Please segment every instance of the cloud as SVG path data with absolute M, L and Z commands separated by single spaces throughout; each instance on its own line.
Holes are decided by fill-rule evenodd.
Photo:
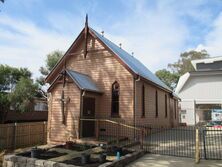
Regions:
M 207 33 L 203 42 L 198 45 L 196 49 L 199 50 L 203 49 L 207 50 L 207 51 L 210 55 L 214 57 L 215 56 L 222 56 L 222 46 L 221 48 L 222 40 L 222 11 L 220 14 L 215 20 L 212 25 L 211 31 L 208 32 L 210 33 Z
M 30 69 L 33 73 L 34 77 L 39 76 L 39 71 L 40 66 L 44 65 L 44 62 L 47 54 L 52 51 L 58 49 L 63 50 L 67 50 L 71 43 L 74 39 L 74 35 L 67 34 L 55 31 L 52 29 L 44 29 L 36 25 L 32 22 L 27 20 L 20 20 L 5 16 L 1 16 L 0 19 L 0 64 L 7 64 L 18 67 L 26 67 Z
M 108 34 L 107 35 L 105 30 L 105 36 L 116 42 L 117 44 L 122 43 L 123 48 L 130 52 L 128 53 L 134 52 L 136 58 L 143 62 L 147 67 L 153 71 L 161 68 L 165 68 L 168 63 L 174 61 L 178 58 L 179 53 L 183 50 L 189 35 L 189 30 L 187 26 L 181 21 L 179 16 L 171 8 L 167 8 L 163 11 L 163 7 L 157 7 L 147 8 L 146 1 L 139 1 L 134 4 L 130 9 L 131 12 L 125 20 L 121 20 L 112 25 L 110 29 L 113 32 L 112 35 Z
M 176 61 L 181 53 L 189 48 L 195 48 L 198 44 L 198 49 L 205 48 L 213 55 L 220 55 L 221 49 L 222 16 L 220 15 L 215 19 L 217 9 L 210 7 L 209 2 L 213 3 L 212 1 L 192 0 L 185 1 L 169 0 L 165 1 L 159 0 L 129 0 L 126 4 L 125 0 L 110 2 L 113 4 L 105 3 L 102 1 L 74 1 L 67 3 L 55 3 L 43 1 L 32 0 L 32 3 L 28 5 L 15 3 L 14 5 L 21 11 L 23 7 L 29 11 L 18 16 L 11 13 L 7 16 L 1 15 L 0 20 L 0 63 L 3 63 L 19 67 L 27 67 L 34 73 L 34 77 L 39 75 L 38 68 L 44 64 L 45 55 L 50 52 L 57 49 L 66 51 L 80 31 L 84 23 L 83 21 L 86 11 L 89 11 L 89 22 L 92 27 L 99 32 L 105 30 L 105 36 L 117 44 L 122 43 L 122 48 L 127 50 L 129 53 L 134 52 L 134 56 L 146 65 L 150 70 L 154 72 L 159 69 L 167 67 L 167 64 Z M 36 13 L 39 9 L 40 18 L 36 18 Z M 25 14 L 30 12 L 30 16 Z M 41 10 L 40 11 L 40 7 L 45 7 Z M 39 6 L 35 7 L 36 3 Z M 111 8 L 106 9 L 107 6 Z

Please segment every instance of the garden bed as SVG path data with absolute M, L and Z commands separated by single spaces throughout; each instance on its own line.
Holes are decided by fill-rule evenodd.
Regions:
M 93 167 L 101 166 L 105 167 L 118 166 L 123 166 L 128 163 L 144 154 L 142 151 L 138 151 L 126 149 L 114 146 L 110 147 L 98 147 L 94 146 L 86 147 L 86 145 L 74 145 L 77 147 L 72 147 L 67 150 L 65 145 L 59 145 L 59 146 L 47 148 L 48 149 L 39 149 L 37 156 L 33 158 L 33 152 L 29 151 L 13 155 L 8 155 L 4 157 L 3 167 L 8 167 L 7 164 L 13 164 L 13 166 L 29 166 L 46 167 L 44 166 L 51 167 L 57 166 L 70 167 L 82 166 Z
M 70 144 L 59 145 L 54 148 L 60 148 L 72 150 L 80 152 L 90 149 L 96 147 L 95 145 L 80 144 L 74 143 L 68 143 Z
M 53 158 L 59 157 L 67 154 L 68 153 L 63 153 L 55 151 L 46 150 L 42 150 L 38 153 L 40 154 L 36 157 L 31 157 L 31 151 L 23 153 L 17 154 L 18 156 L 22 156 L 30 158 L 36 158 L 44 160 L 47 160 Z

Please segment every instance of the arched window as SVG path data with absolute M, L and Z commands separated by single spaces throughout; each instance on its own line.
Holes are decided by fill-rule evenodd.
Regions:
M 112 85 L 112 95 L 111 110 L 111 115 L 114 116 L 118 116 L 119 114 L 119 91 L 120 87 L 118 82 L 116 80 Z

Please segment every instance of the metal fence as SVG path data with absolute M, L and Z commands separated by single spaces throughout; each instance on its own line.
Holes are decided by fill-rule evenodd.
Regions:
M 217 160 L 218 159 L 222 159 L 222 128 L 214 128 L 211 127 L 207 128 L 200 128 L 200 132 L 201 146 L 201 158 L 208 159 L 213 159 Z
M 144 149 L 147 153 L 158 154 L 174 156 L 183 157 L 195 158 L 199 153 L 198 157 L 204 159 L 222 159 L 222 128 L 210 127 L 206 127 L 184 126 L 171 128 L 169 127 L 161 127 L 150 125 L 134 126 L 125 122 L 121 122 L 109 120 L 101 119 L 93 120 L 95 119 L 88 120 L 83 118 L 81 121 L 82 125 L 86 121 L 95 121 L 95 132 L 94 136 L 96 136 L 97 140 L 102 142 L 106 142 L 110 145 L 116 145 L 124 147 L 132 147 L 136 149 Z
M 195 155 L 195 140 L 196 142 L 195 133 L 195 127 L 178 127 L 174 128 L 156 127 L 144 127 L 145 132 L 143 149 L 149 153 L 166 155 L 184 157 L 188 157 L 193 158 Z

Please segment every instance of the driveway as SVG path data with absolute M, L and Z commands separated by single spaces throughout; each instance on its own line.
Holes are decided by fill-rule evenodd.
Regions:
M 185 158 L 170 156 L 166 156 L 154 154 L 145 154 L 145 155 L 136 161 L 128 165 L 127 167 L 222 167 L 222 160 L 201 160 L 199 164 L 195 164 L 194 161 L 194 159 L 190 158 Z

